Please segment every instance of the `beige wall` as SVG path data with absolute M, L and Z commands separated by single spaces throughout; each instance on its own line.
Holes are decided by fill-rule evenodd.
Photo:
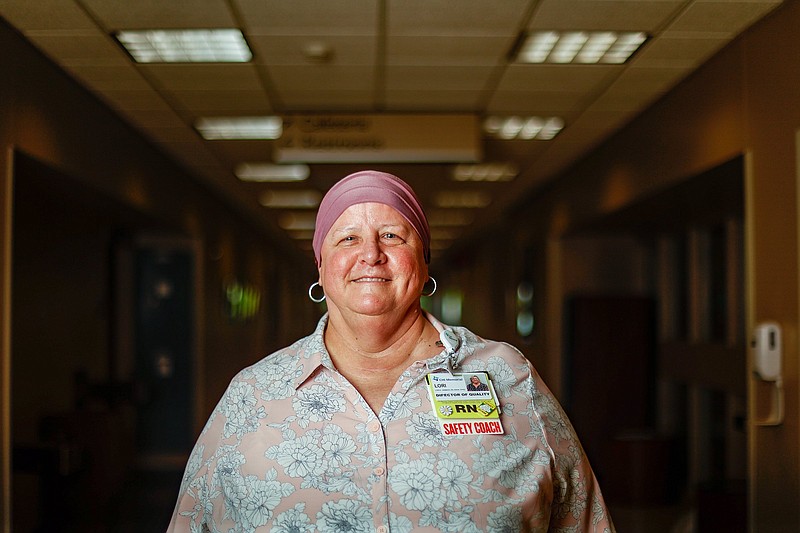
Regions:
M 749 401 L 751 531 L 776 532 L 800 530 L 800 405 L 798 342 L 798 150 L 796 136 L 800 128 L 800 50 L 796 33 L 800 25 L 800 1 L 787 0 L 784 5 L 751 29 L 574 168 L 558 178 L 558 184 L 522 201 L 520 209 L 507 226 L 497 228 L 497 234 L 517 234 L 522 227 L 526 237 L 506 250 L 506 256 L 519 255 L 524 245 L 535 245 L 545 267 L 546 297 L 539 310 L 544 327 L 532 346 L 530 355 L 553 390 L 559 392 L 563 298 L 576 284 L 600 291 L 605 284 L 602 271 L 585 272 L 590 261 L 575 261 L 574 253 L 592 253 L 564 239 L 572 229 L 585 225 L 743 154 L 746 162 L 746 312 L 748 332 L 759 321 L 776 320 L 783 326 L 786 417 L 781 427 L 756 427 L 753 417 L 765 410 L 768 397 L 757 393 L 749 370 L 746 379 L 751 383 Z M 467 288 L 465 300 L 488 306 L 484 292 L 476 292 L 474 281 Z M 514 277 L 516 267 L 497 264 L 492 275 Z M 647 286 L 642 278 L 626 287 L 633 292 Z M 641 257 L 633 243 L 628 258 Z
M 751 438 L 752 455 L 751 470 L 754 489 L 755 521 L 759 531 L 800 531 L 800 444 L 798 398 L 798 261 L 797 151 L 796 133 L 800 127 L 800 49 L 797 38 L 797 29 L 800 25 L 800 2 L 790 0 L 786 6 L 742 40 L 742 55 L 745 75 L 746 149 L 750 155 L 750 171 L 748 176 L 749 286 L 750 305 L 748 311 L 750 325 L 766 320 L 777 320 L 784 329 L 784 376 L 786 415 L 784 425 L 777 427 L 752 427 Z M 756 396 L 751 394 L 751 403 L 756 403 Z M 761 406 L 751 405 L 751 413 Z
M 56 68 L 0 21 L 0 148 L 0 219 L 3 233 L 0 254 L 0 328 L 3 338 L 0 347 L 0 452 L 0 529 L 10 529 L 10 460 L 11 322 L 13 189 L 15 176 L 13 160 L 23 157 L 34 159 L 152 222 L 152 228 L 199 242 L 204 304 L 197 320 L 205 327 L 200 333 L 200 351 L 205 354 L 205 373 L 199 376 L 198 420 L 204 421 L 230 378 L 237 370 L 310 330 L 318 313 L 305 298 L 306 286 L 316 278 L 312 262 L 275 236 L 263 222 L 234 211 L 220 195 L 203 185 L 149 144 L 137 133 Z M 227 323 L 223 316 L 223 286 L 232 276 L 262 289 L 262 315 L 249 323 Z M 89 307 L 106 296 L 104 266 L 95 262 L 93 268 L 49 273 L 64 286 L 77 289 L 68 296 L 82 298 Z M 105 251 L 108 235 L 99 235 L 101 241 L 84 241 L 94 256 Z M 105 335 L 95 336 L 91 353 L 106 359 Z M 55 328 L 68 326 L 69 307 L 51 317 Z M 68 384 L 50 394 L 58 404 L 69 402 Z M 102 380 L 108 378 L 101 363 L 94 378 Z M 108 323 L 97 323 L 93 330 L 107 332 Z M 12 387 L 25 387 L 33 384 L 14 383 Z M 32 428 L 18 428 L 28 434 Z
M 744 34 L 673 91 L 560 178 L 557 185 L 525 201 L 508 226 L 497 229 L 498 233 L 514 233 L 516 228 L 525 228 L 530 242 L 538 242 L 547 267 L 545 341 L 539 345 L 549 359 L 544 365 L 557 381 L 561 354 L 561 304 L 575 273 L 567 259 L 571 251 L 564 238 L 568 232 L 741 155 L 746 155 L 746 301 L 747 331 L 763 320 L 777 320 L 783 327 L 786 419 L 779 427 L 760 427 L 753 424 L 754 414 L 764 411 L 764 395 L 749 394 L 751 531 L 771 532 L 800 531 L 800 408 L 798 340 L 798 154 L 797 135 L 800 128 L 800 43 L 796 34 L 800 24 L 800 1 L 787 0 L 784 5 Z M 585 273 L 584 281 L 602 275 L 601 271 Z M 747 372 L 751 390 L 755 390 L 755 380 Z

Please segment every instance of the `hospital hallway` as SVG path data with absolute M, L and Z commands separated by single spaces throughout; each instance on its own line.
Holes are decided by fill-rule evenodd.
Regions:
M 193 445 L 238 372 L 311 334 L 325 313 L 312 243 L 319 201 L 341 178 L 365 168 L 395 174 L 414 188 L 430 224 L 430 272 L 436 287 L 421 297 L 422 308 L 443 323 L 513 346 L 530 362 L 573 424 L 619 533 L 800 532 L 800 139 L 800 0 L 179 0 L 5 0 L 0 3 L 0 522 L 0 533 L 162 532 L 170 522 Z

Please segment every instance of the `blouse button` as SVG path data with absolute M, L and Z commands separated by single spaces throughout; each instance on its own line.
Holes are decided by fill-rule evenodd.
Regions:
M 373 432 L 377 432 L 380 428 L 380 422 L 377 420 L 373 420 L 373 421 L 369 423 L 368 427 L 369 431 Z
M 379 533 L 386 533 L 388 532 L 388 528 L 386 526 L 382 525 L 376 529 L 376 532 Z
M 382 467 L 376 467 L 373 471 L 373 473 L 377 476 L 383 476 L 385 472 L 385 469 Z

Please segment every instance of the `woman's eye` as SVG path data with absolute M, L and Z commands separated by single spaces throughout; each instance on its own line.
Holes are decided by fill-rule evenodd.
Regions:
M 401 236 L 395 233 L 389 232 L 388 232 L 383 235 L 383 239 L 389 243 L 401 243 L 405 242 Z

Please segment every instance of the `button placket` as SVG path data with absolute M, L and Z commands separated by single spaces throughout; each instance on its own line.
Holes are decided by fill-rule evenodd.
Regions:
M 374 418 L 366 424 L 366 429 L 370 434 L 371 439 L 374 444 L 377 453 L 374 458 L 373 467 L 370 473 L 370 488 L 374 505 L 373 510 L 373 517 L 376 531 L 388 532 L 388 528 L 384 525 L 388 520 L 388 515 L 389 511 L 388 507 L 386 467 L 387 457 L 387 443 L 382 424 L 379 418 Z

